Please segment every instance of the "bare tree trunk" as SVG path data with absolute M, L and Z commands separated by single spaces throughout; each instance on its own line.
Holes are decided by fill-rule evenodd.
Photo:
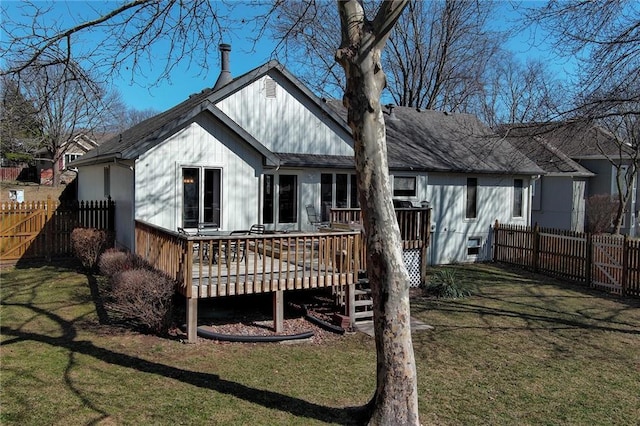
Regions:
M 367 240 L 368 260 L 368 275 L 372 290 L 376 349 L 377 353 L 377 382 L 376 391 L 370 403 L 371 414 L 369 425 L 419 425 L 416 369 L 410 329 L 409 278 L 402 258 L 401 239 L 393 205 L 388 170 L 385 123 L 380 103 L 380 95 L 386 84 L 385 76 L 381 68 L 380 57 L 389 31 L 393 26 L 407 1 L 383 2 L 374 21 L 367 21 L 358 0 L 338 1 L 340 11 L 343 37 L 341 46 L 335 57 L 345 70 L 347 82 L 344 103 L 348 110 L 348 121 L 353 133 L 359 194 Z

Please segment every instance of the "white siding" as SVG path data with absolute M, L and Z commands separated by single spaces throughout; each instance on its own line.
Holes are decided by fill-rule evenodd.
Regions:
M 429 174 L 428 199 L 432 208 L 432 239 L 428 255 L 430 264 L 446 264 L 454 262 L 465 262 L 490 259 L 491 253 L 490 228 L 496 222 L 523 225 L 530 225 L 530 217 L 512 218 L 513 192 L 513 176 L 460 175 L 448 174 Z M 477 219 L 465 219 L 466 191 L 467 176 L 478 178 L 477 197 Z M 473 237 L 480 237 L 482 241 L 482 248 L 479 256 L 467 256 L 467 240 Z M 529 178 L 524 178 L 524 199 L 523 212 L 529 212 L 530 204 Z
M 134 242 L 133 199 L 133 184 L 134 174 L 133 170 L 127 163 L 118 161 L 112 163 L 78 167 L 78 200 L 105 200 L 105 177 L 110 178 L 107 184 L 108 194 L 116 204 L 115 219 L 116 246 L 132 249 Z M 104 173 L 106 168 L 109 173 Z
M 101 164 L 100 165 L 84 166 L 78 168 L 78 200 L 100 200 L 104 198 L 104 169 L 105 165 Z
M 181 225 L 182 211 L 182 192 L 181 167 L 199 167 L 218 168 L 222 169 L 221 219 L 220 230 L 248 229 L 252 223 L 258 223 L 259 215 L 259 177 L 262 172 L 262 156 L 217 125 L 209 115 L 202 114 L 193 122 L 158 146 L 141 156 L 136 165 L 136 218 L 165 228 L 174 230 Z
M 342 128 L 329 119 L 323 111 L 303 96 L 297 88 L 274 72 L 241 89 L 217 104 L 220 109 L 260 142 L 273 152 L 333 155 L 353 155 L 351 138 Z M 267 97 L 265 86 L 269 77 L 277 84 L 275 97 Z
M 572 230 L 572 220 L 575 198 L 574 185 L 574 181 L 572 177 L 555 176 L 544 176 L 539 180 L 537 189 L 540 197 L 540 209 L 532 212 L 532 223 L 545 227 L 569 230 Z
M 118 246 L 122 246 L 132 250 L 134 247 L 135 235 L 134 230 L 133 211 L 134 205 L 133 200 L 133 196 L 134 184 L 133 186 L 134 173 L 133 168 L 130 168 L 124 164 L 119 163 L 110 165 L 110 194 L 116 205 L 115 222 L 115 229 L 117 238 L 116 242 Z

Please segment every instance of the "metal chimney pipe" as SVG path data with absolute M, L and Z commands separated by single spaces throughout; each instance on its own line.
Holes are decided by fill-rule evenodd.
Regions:
M 217 90 L 229 83 L 232 79 L 230 68 L 229 52 L 231 51 L 231 44 L 220 44 L 219 48 L 221 55 L 221 71 L 219 76 L 212 90 Z

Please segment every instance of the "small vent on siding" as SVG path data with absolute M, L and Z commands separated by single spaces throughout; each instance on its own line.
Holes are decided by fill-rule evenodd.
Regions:
M 266 98 L 276 98 L 276 90 L 277 86 L 275 81 L 268 77 L 265 80 L 265 94 Z

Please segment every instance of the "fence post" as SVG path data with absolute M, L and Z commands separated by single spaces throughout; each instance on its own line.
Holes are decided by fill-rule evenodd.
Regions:
M 590 287 L 592 286 L 592 273 L 593 251 L 593 233 L 587 233 L 586 236 L 587 240 L 586 249 L 586 266 L 585 264 L 586 270 L 586 285 Z
M 109 195 L 107 200 L 108 206 L 108 215 L 107 219 L 108 223 L 106 229 L 112 232 L 116 231 L 115 230 L 115 203 Z
M 46 203 L 45 222 L 45 249 L 46 251 L 45 258 L 47 262 L 51 262 L 51 254 L 53 251 L 54 227 L 56 227 L 55 212 L 55 208 L 54 203 L 50 195 L 48 195 Z
M 497 219 L 496 220 L 494 225 L 493 240 L 493 262 L 497 262 L 498 252 L 498 235 L 499 223 Z
M 540 231 L 538 223 L 534 224 L 533 233 L 533 269 L 536 274 L 539 270 L 540 245 Z
M 622 285 L 622 295 L 626 297 L 628 290 L 629 286 L 628 279 L 629 257 L 629 247 L 630 241 L 628 235 L 624 235 L 623 248 L 623 252 Z

